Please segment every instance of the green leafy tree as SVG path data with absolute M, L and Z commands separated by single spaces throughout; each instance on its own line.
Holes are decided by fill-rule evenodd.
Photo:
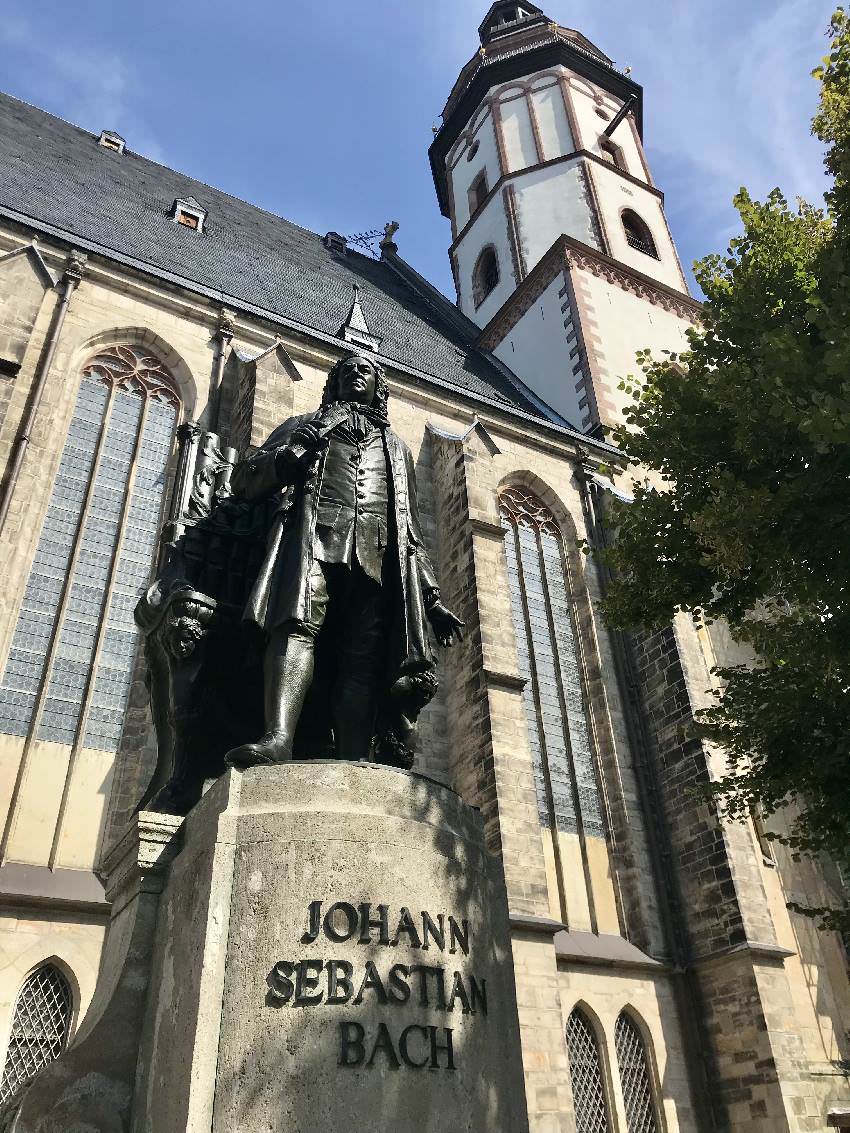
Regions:
M 608 620 L 620 627 L 664 627 L 680 609 L 708 622 L 724 618 L 735 640 L 751 648 L 759 663 L 718 670 L 725 691 L 699 719 L 700 733 L 725 748 L 730 772 L 715 789 L 727 815 L 742 818 L 757 803 L 767 815 L 792 802 L 796 816 L 787 839 L 796 852 L 828 852 L 850 878 L 850 19 L 840 8 L 831 19 L 829 54 L 815 73 L 821 84 L 821 102 L 812 130 L 827 145 L 826 166 L 833 182 L 823 210 L 799 201 L 792 207 L 777 189 L 759 204 L 743 188 L 734 200 L 744 229 L 723 256 L 712 254 L 696 265 L 696 276 L 706 296 L 701 329 L 691 332 L 688 351 L 661 359 L 639 354 L 644 379 L 624 382 L 632 397 L 626 424 L 614 438 L 630 459 L 657 474 L 637 487 L 634 504 L 612 504 L 618 539 L 607 555 L 615 577 L 605 604 Z

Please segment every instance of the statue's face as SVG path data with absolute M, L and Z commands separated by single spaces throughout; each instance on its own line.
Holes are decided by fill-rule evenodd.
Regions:
M 359 356 L 355 356 L 346 360 L 339 373 L 338 382 L 339 400 L 344 401 L 371 404 L 375 396 L 376 388 L 376 371 L 374 365 L 369 359 Z

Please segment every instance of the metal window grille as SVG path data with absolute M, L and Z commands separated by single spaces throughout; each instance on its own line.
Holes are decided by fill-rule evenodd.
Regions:
M 652 1090 L 644 1042 L 637 1026 L 627 1014 L 621 1013 L 615 1025 L 615 1047 L 627 1118 L 628 1133 L 658 1133 Z
M 579 830 L 579 819 L 585 836 L 604 837 L 604 827 L 582 682 L 581 664 L 559 526 L 548 507 L 527 488 L 509 487 L 500 496 L 501 520 L 506 532 L 505 546 L 520 675 L 528 680 L 523 693 L 529 743 L 532 756 L 541 825 L 572 833 Z
M 68 981 L 53 964 L 45 964 L 34 971 L 25 981 L 17 1000 L 0 1091 L 0 1102 L 5 1102 L 12 1098 L 46 1065 L 55 1059 L 63 1050 L 67 1041 L 71 1018 L 72 996 Z
M 568 1058 L 575 1115 L 576 1133 L 610 1133 L 611 1127 L 598 1042 L 589 1021 L 580 1009 L 575 1009 L 569 1017 L 566 1030 Z
M 138 638 L 132 616 L 132 599 L 143 590 L 154 556 L 166 472 L 179 405 L 170 374 L 157 359 L 132 346 L 117 346 L 95 356 L 86 367 L 31 570 L 0 691 L 0 732 L 27 737 L 35 728 L 37 737 L 71 745 L 79 735 L 81 718 L 85 716 L 84 746 L 106 751 L 117 751 Z M 91 673 L 96 654 L 100 659 L 96 674 Z
M 658 253 L 650 231 L 639 217 L 630 211 L 623 212 L 622 220 L 625 236 L 629 246 L 647 255 L 657 259 Z

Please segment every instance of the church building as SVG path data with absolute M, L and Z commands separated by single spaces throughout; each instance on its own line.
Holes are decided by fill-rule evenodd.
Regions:
M 816 1133 L 850 1115 L 850 959 L 840 939 L 787 907 L 840 901 L 843 883 L 826 863 L 794 862 L 761 821 L 727 823 L 700 791 L 722 771 L 722 755 L 688 734 L 692 713 L 710 702 L 714 668 L 735 654 L 720 629 L 698 629 L 683 615 L 663 633 L 612 633 L 598 612 L 607 574 L 581 547 L 605 542 L 605 496 L 629 491 L 622 459 L 608 439 L 627 403 L 618 383 L 636 370 L 636 351 L 682 350 L 698 317 L 644 150 L 643 90 L 579 31 L 559 26 L 528 0 L 498 0 L 487 13 L 447 101 L 429 153 L 438 207 L 451 224 L 450 258 L 457 296 L 445 298 L 401 257 L 392 223 L 372 256 L 335 231 L 318 235 L 137 154 L 111 121 L 96 135 L 4 94 L 0 102 L 0 782 L 0 1131 L 14 1129 L 14 1099 L 88 1024 L 109 915 L 102 865 L 136 812 L 157 762 L 142 637 L 132 613 L 172 541 L 212 504 L 209 492 L 284 419 L 317 408 L 331 366 L 351 351 L 371 353 L 387 371 L 391 425 L 413 451 L 424 531 L 446 603 L 466 622 L 465 640 L 440 654 L 440 690 L 423 714 L 415 771 L 445 784 L 482 812 L 489 851 L 500 859 L 507 891 L 527 1114 L 531 1133 Z

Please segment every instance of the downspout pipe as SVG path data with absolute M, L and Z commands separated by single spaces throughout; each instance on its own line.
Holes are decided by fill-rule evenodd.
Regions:
M 62 296 L 56 308 L 34 385 L 30 395 L 28 406 L 14 442 L 6 479 L 0 492 L 0 532 L 4 527 L 25 456 L 33 432 L 43 394 L 48 380 L 72 296 L 82 278 L 87 257 L 73 250 L 69 254 L 62 278 Z

